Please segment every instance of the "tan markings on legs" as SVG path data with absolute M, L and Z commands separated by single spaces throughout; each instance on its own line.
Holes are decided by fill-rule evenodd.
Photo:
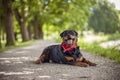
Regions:
M 81 57 L 76 60 L 78 62 L 82 62 L 83 58 L 84 57 Z
M 65 58 L 69 61 L 71 61 L 75 59 L 73 57 L 65 56 Z
M 85 60 L 84 63 L 86 63 L 90 66 L 95 66 L 98 65 L 88 60 Z
M 40 56 L 35 62 L 37 64 L 38 64 L 42 63 L 43 59 L 44 61 L 45 55 L 44 54 Z
M 88 65 L 88 64 L 81 62 L 76 62 L 75 65 L 78 66 L 83 67 L 87 67 Z

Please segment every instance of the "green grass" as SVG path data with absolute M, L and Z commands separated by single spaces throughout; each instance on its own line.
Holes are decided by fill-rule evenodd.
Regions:
M 31 41 L 23 42 L 15 42 L 17 43 L 13 46 L 8 46 L 0 48 L 0 52 L 4 51 L 15 48 L 27 46 L 31 44 L 35 41 L 37 40 L 29 40 Z
M 80 47 L 85 50 L 89 51 L 89 52 L 97 54 L 101 56 L 106 57 L 110 59 L 117 61 L 115 62 L 120 62 L 120 51 L 114 48 L 104 48 L 100 47 L 97 43 L 88 44 L 83 42 L 79 42 Z
M 108 40 L 113 40 L 120 39 L 120 33 L 115 33 L 117 34 L 108 35 Z

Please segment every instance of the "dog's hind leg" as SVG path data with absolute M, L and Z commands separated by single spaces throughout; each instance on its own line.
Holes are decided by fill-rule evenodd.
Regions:
M 48 50 L 47 48 L 45 49 L 44 50 L 40 56 L 35 62 L 36 64 L 40 64 L 40 63 L 49 61 L 50 50 Z
M 43 62 L 45 57 L 45 55 L 43 54 L 34 62 L 37 64 L 39 64 Z
M 73 57 L 65 56 L 66 60 L 69 61 L 73 61 L 75 59 Z

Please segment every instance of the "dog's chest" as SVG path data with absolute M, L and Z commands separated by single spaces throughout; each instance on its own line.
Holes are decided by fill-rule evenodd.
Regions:
M 75 55 L 75 50 L 71 50 L 69 51 L 64 52 L 62 53 L 66 56 L 71 56 Z

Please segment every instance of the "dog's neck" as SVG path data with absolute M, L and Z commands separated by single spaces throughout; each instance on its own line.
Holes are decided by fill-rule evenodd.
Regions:
M 76 43 L 75 43 L 70 46 L 67 45 L 63 42 L 61 45 L 64 51 L 64 52 L 69 51 L 75 48 L 76 48 L 77 44 L 76 46 Z

